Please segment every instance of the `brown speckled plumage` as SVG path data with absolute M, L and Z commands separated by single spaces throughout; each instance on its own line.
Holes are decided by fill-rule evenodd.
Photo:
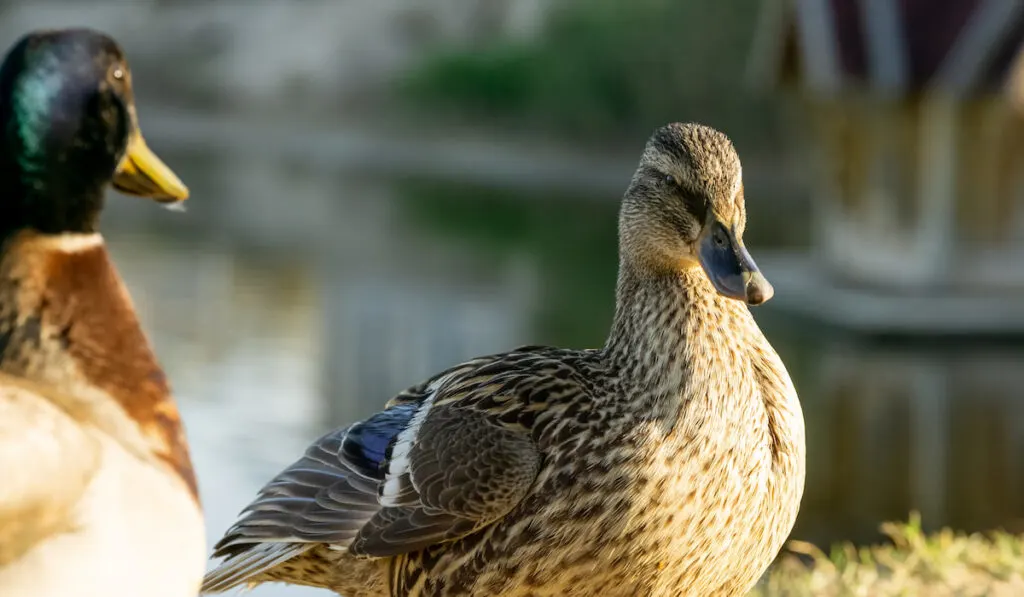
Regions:
M 219 544 L 215 555 L 227 557 L 203 584 L 211 592 L 243 584 L 278 581 L 329 588 L 346 597 L 465 596 L 741 596 L 755 583 L 785 541 L 797 514 L 804 481 L 804 431 L 799 402 L 785 369 L 742 301 L 721 295 L 742 293 L 752 305 L 771 297 L 740 241 L 745 218 L 738 157 L 724 134 L 698 125 L 668 125 L 653 135 L 623 202 L 620 224 L 620 267 L 615 318 L 606 345 L 597 351 L 528 347 L 463 363 L 394 398 L 381 415 L 322 437 L 302 459 L 271 482 Z M 374 446 L 389 438 L 386 450 Z

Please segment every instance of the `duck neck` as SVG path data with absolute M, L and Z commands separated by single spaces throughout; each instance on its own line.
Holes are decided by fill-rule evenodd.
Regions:
M 30 229 L 46 234 L 75 233 L 91 233 L 96 231 L 99 214 L 104 204 L 104 186 L 88 177 L 71 173 L 67 176 L 36 175 L 8 152 L 0 151 L 0 186 L 5 194 L 0 203 L 0 241 L 9 239 L 22 229 Z
M 643 390 L 631 394 L 662 402 L 677 401 L 684 384 L 693 382 L 692 371 L 719 370 L 736 366 L 732 342 L 736 341 L 724 330 L 745 331 L 752 326 L 760 335 L 746 306 L 737 301 L 722 297 L 713 288 L 698 267 L 682 270 L 659 270 L 622 261 L 618 280 L 616 310 L 612 328 L 604 348 L 604 355 L 628 384 Z
M 111 261 L 100 234 L 40 234 L 26 229 L 5 241 L 0 259 L 0 372 L 57 388 L 62 395 L 85 404 L 97 426 L 119 437 L 128 437 L 119 421 L 128 420 L 141 431 L 150 451 L 179 473 L 195 495 L 196 487 L 181 422 L 167 381 L 143 331 L 126 288 Z

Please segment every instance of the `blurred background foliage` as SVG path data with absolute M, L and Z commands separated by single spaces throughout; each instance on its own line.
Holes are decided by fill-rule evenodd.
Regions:
M 526 126 L 545 131 L 556 131 L 574 140 L 623 140 L 675 119 L 697 119 L 732 132 L 739 144 L 763 148 L 779 135 L 781 125 L 776 97 L 753 97 L 745 87 L 744 73 L 758 12 L 758 0 L 724 0 L 720 2 L 681 2 L 670 0 L 564 0 L 555 4 L 535 40 L 495 40 L 480 47 L 439 49 L 403 78 L 399 86 L 410 107 L 460 118 L 474 117 L 511 127 Z
M 614 292 L 617 270 L 617 246 L 607 240 L 615 236 L 617 228 L 617 211 L 581 196 L 563 195 L 558 201 L 547 203 L 525 199 L 521 193 L 490 190 L 483 187 L 420 181 L 414 184 L 405 183 L 401 194 L 409 218 L 438 238 L 453 240 L 481 257 L 498 260 L 515 256 L 532 260 L 558 254 L 558 259 L 547 260 L 545 281 L 533 323 L 537 332 L 536 343 L 596 347 L 604 342 L 605 330 L 592 324 L 596 321 L 610 321 L 614 310 Z M 488 202 L 478 201 L 482 194 L 487 194 Z M 587 212 L 587 217 L 579 217 L 580 212 Z

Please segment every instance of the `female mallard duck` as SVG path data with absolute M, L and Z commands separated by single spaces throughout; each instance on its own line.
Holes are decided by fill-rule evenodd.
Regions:
M 96 227 L 107 186 L 170 204 L 187 198 L 185 185 L 146 147 L 138 128 L 127 63 L 116 43 L 103 34 L 82 29 L 32 33 L 15 44 L 0 67 L 0 424 L 0 594 L 5 597 L 124 596 L 192 597 L 199 591 L 206 552 L 204 526 L 189 455 L 175 403 Z
M 783 364 L 760 331 L 747 307 L 769 300 L 773 291 L 742 244 L 745 213 L 740 161 L 728 137 L 706 126 L 671 124 L 654 132 L 624 198 L 620 218 L 620 268 L 615 316 L 606 345 L 598 351 L 529 347 L 460 364 L 395 397 L 381 413 L 321 437 L 301 459 L 270 482 L 216 547 L 214 555 L 227 558 L 204 579 L 204 591 L 216 592 L 240 585 L 279 581 L 329 588 L 347 597 L 410 596 L 618 596 L 741 595 L 755 583 L 785 541 L 797 514 L 804 481 L 804 430 L 799 401 Z

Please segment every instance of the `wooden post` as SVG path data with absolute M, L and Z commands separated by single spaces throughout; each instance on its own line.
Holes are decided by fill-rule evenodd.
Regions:
M 918 187 L 921 217 L 917 233 L 914 264 L 920 268 L 922 281 L 935 285 L 943 282 L 954 255 L 956 238 L 955 229 L 957 191 L 958 142 L 958 103 L 952 98 L 940 93 L 933 93 L 922 99 L 920 117 L 920 179 Z
M 912 503 L 926 522 L 944 521 L 946 506 L 946 472 L 948 464 L 949 428 L 949 384 L 947 366 L 934 360 L 911 364 L 911 393 L 910 408 L 911 454 L 909 471 Z

